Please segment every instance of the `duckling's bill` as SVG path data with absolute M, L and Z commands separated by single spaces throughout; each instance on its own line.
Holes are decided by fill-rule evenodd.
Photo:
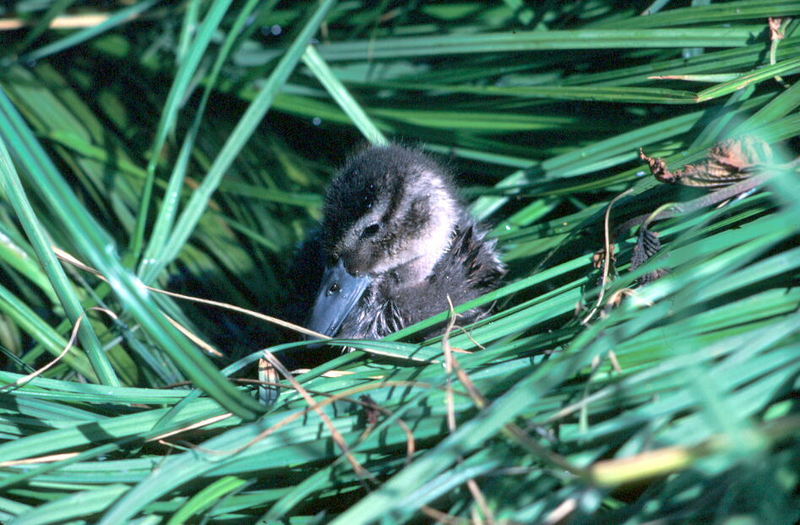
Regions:
M 372 280 L 368 275 L 355 276 L 348 272 L 341 258 L 336 265 L 326 267 L 323 274 L 322 279 L 307 327 L 321 334 L 333 337 L 337 333 L 343 322 L 356 305 Z

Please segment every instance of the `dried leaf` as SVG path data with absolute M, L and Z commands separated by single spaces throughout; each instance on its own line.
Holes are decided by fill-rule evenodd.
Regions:
M 769 18 L 768 21 L 770 33 L 770 40 L 775 41 L 782 40 L 785 36 L 784 32 L 781 30 L 782 18 Z
M 260 402 L 265 405 L 272 405 L 276 403 L 280 394 L 280 389 L 273 385 L 281 380 L 277 371 L 271 363 L 265 359 L 261 358 L 258 362 L 258 379 L 264 384 L 260 384 L 258 388 L 258 397 Z
M 626 297 L 630 296 L 635 295 L 635 291 L 630 288 L 623 288 L 613 293 L 609 298 L 605 306 L 606 313 L 614 309 L 619 307 L 623 302 Z
M 749 136 L 741 138 L 726 140 L 717 144 L 711 149 L 707 158 L 699 163 L 687 165 L 681 169 L 670 173 L 664 160 L 660 158 L 650 158 L 640 149 L 640 158 L 648 163 L 651 171 L 658 181 L 669 183 L 676 183 L 690 186 L 710 188 L 719 188 L 740 182 L 748 178 L 754 173 L 757 166 L 767 164 L 772 160 L 773 154 L 769 145 L 761 139 L 754 137 Z
M 661 248 L 661 243 L 657 233 L 650 230 L 643 224 L 640 229 L 636 244 L 633 250 L 633 254 L 631 264 L 631 270 L 635 270 L 647 262 L 659 252 Z M 667 269 L 658 269 L 643 275 L 640 279 L 640 284 L 646 284 L 656 280 L 668 273 Z
M 606 254 L 606 248 L 599 248 L 592 256 L 592 264 L 594 268 L 599 269 L 603 267 Z M 616 262 L 616 255 L 614 252 L 614 245 L 610 243 L 609 248 L 609 256 L 612 263 Z
M 362 404 L 366 421 L 369 426 L 375 426 L 379 421 L 381 414 L 379 405 L 375 402 L 373 398 L 367 394 L 359 396 L 359 400 Z

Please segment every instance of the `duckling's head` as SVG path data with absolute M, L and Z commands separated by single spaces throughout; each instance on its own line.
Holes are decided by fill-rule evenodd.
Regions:
M 348 271 L 354 275 L 377 275 L 393 270 L 404 268 L 404 282 L 412 284 L 425 278 L 448 245 L 456 220 L 456 202 L 449 182 L 443 170 L 423 153 L 395 146 L 372 147 L 353 157 L 330 185 L 325 201 L 323 231 L 324 247 L 331 263 L 341 260 Z
M 418 151 L 392 145 L 368 148 L 352 158 L 330 184 L 325 201 L 322 233 L 326 268 L 308 328 L 333 336 L 371 282 L 379 281 L 396 286 L 414 286 L 429 276 L 437 262 L 448 249 L 459 214 L 458 203 L 446 172 L 428 156 Z

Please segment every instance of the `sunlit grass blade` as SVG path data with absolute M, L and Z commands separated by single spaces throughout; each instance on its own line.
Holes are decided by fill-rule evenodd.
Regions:
M 745 75 L 713 87 L 708 88 L 702 91 L 697 94 L 697 100 L 702 102 L 728 94 L 740 89 L 748 85 L 779 76 L 785 74 L 796 73 L 800 68 L 800 58 L 789 60 L 772 65 L 766 66 L 753 73 Z
M 414 38 L 389 38 L 368 42 L 339 43 L 320 46 L 319 51 L 324 59 L 331 61 L 398 58 L 404 57 L 459 54 L 468 53 L 489 53 L 581 49 L 700 47 L 737 47 L 745 45 L 752 35 L 750 29 L 730 28 L 714 29 L 701 28 L 697 29 L 608 30 L 598 29 L 504 33 L 494 33 L 464 36 L 449 35 Z
M 325 87 L 342 109 L 349 116 L 353 123 L 367 139 L 371 144 L 387 144 L 388 140 L 362 109 L 340 81 L 336 77 L 313 46 L 308 46 L 302 57 L 305 64 Z
M 19 327 L 27 333 L 36 341 L 43 345 L 53 356 L 58 356 L 67 345 L 67 339 L 61 336 L 46 323 L 28 306 L 6 288 L 0 285 L 0 305 L 5 315 L 16 322 Z M 62 360 L 83 376 L 93 381 L 97 381 L 97 376 L 82 350 L 76 349 L 65 356 Z
M 181 59 L 174 83 L 171 87 L 157 131 L 151 152 L 151 156 L 147 168 L 147 179 L 145 184 L 140 207 L 137 216 L 137 224 L 132 241 L 132 249 L 134 256 L 138 256 L 142 248 L 144 231 L 148 218 L 154 183 L 155 172 L 167 135 L 173 131 L 180 107 L 185 100 L 190 86 L 190 81 L 196 76 L 198 67 L 211 39 L 230 5 L 230 0 L 216 0 L 209 9 L 193 40 L 189 53 Z
M 0 91 L 0 107 L 12 131 L 0 129 L 26 155 L 22 158 L 28 163 L 32 173 L 40 178 L 39 188 L 51 202 L 60 203 L 53 207 L 65 218 L 65 223 L 72 235 L 72 241 L 89 260 L 114 286 L 116 293 L 124 298 L 126 308 L 141 322 L 152 337 L 162 342 L 164 351 L 171 355 L 186 374 L 194 379 L 199 387 L 210 392 L 225 406 L 245 418 L 253 418 L 261 408 L 257 403 L 237 390 L 221 376 L 206 357 L 174 328 L 152 302 L 148 300 L 146 292 L 115 255 L 112 242 L 105 231 L 100 228 L 67 187 L 5 95 Z M 105 363 L 109 370 L 114 373 L 98 345 L 93 351 L 90 346 L 88 352 L 95 352 Z M 47 249 L 50 256 L 55 258 L 47 243 L 43 240 L 44 245 L 39 249 Z M 81 330 L 91 334 L 87 324 L 81 326 Z M 113 378 L 106 378 L 105 382 L 114 382 Z M 74 312 L 76 320 L 81 314 Z M 96 371 L 101 374 L 103 367 Z M 11 166 L 9 158 L 7 165 Z
M 86 315 L 74 290 L 52 249 L 51 241 L 37 218 L 20 180 L 4 142 L 0 137 L 0 181 L 8 199 L 15 210 L 30 240 L 31 245 L 72 323 L 80 323 L 79 332 L 80 341 L 86 349 L 93 368 L 99 380 L 113 386 L 120 384 L 117 376 L 102 349 L 96 334 L 88 322 L 83 322 Z
M 227 169 L 269 109 L 276 94 L 283 86 L 299 60 L 313 34 L 317 31 L 319 26 L 333 3 L 327 0 L 320 5 L 295 39 L 290 49 L 284 54 L 257 97 L 250 105 L 216 158 L 198 191 L 194 193 L 177 221 L 169 242 L 150 267 L 143 272 L 143 280 L 149 281 L 163 269 L 165 265 L 174 259 L 183 245 L 188 239 L 197 222 L 202 214 L 209 199 L 220 183 Z
M 140 271 L 163 250 L 178 211 L 179 198 L 189 164 L 189 159 L 195 143 L 210 96 L 222 69 L 236 41 L 240 37 L 248 19 L 260 3 L 256 0 L 250 0 L 238 17 L 235 25 L 227 35 L 222 48 L 216 58 L 194 120 L 185 138 L 171 175 L 146 247 L 143 257 L 144 261 L 140 265 Z M 143 235 L 143 230 L 146 223 L 146 215 L 140 208 L 139 225 L 142 231 L 137 230 L 137 236 Z M 271 10 L 275 2 L 260 5 L 262 9 Z

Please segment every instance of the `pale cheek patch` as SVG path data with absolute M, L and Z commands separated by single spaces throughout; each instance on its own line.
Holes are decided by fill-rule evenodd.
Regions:
M 420 282 L 430 275 L 435 265 L 449 249 L 456 220 L 456 204 L 440 178 L 433 173 L 427 173 L 423 176 L 428 185 L 427 202 L 421 203 L 422 207 L 418 212 L 425 217 L 417 221 L 412 218 L 409 222 L 420 222 L 417 228 L 414 228 L 416 234 L 413 238 L 405 239 L 401 246 L 397 246 L 398 254 L 393 265 L 386 260 L 385 267 L 377 271 L 385 271 L 399 266 L 406 282 L 412 284 Z
M 426 277 L 444 253 L 448 251 L 452 238 L 452 233 L 455 227 L 456 217 L 455 203 L 439 179 L 430 177 L 436 184 L 432 186 L 429 200 L 435 207 L 430 210 L 429 222 L 418 241 L 421 246 L 417 246 L 417 253 L 421 255 L 420 270 L 427 268 Z

